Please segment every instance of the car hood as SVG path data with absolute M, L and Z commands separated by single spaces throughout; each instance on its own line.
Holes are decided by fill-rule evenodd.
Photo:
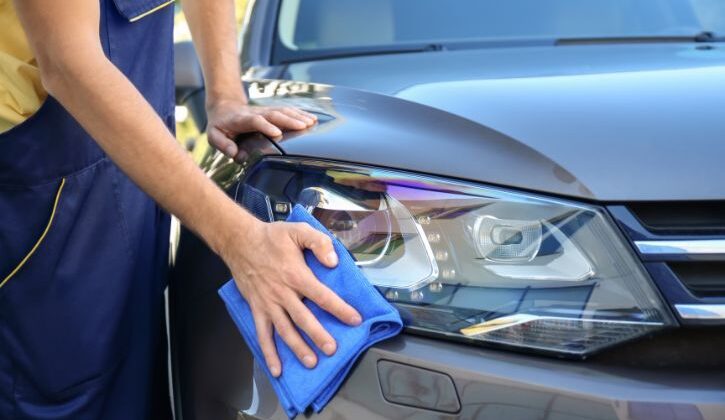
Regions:
M 327 110 L 320 110 L 334 119 L 282 146 L 287 153 L 394 167 L 561 195 L 601 201 L 723 200 L 725 191 L 725 48 L 709 46 L 703 49 L 692 44 L 661 45 L 642 45 L 539 47 L 406 54 L 321 61 L 290 66 L 286 78 L 336 84 L 336 88 L 313 87 L 314 95 L 305 97 L 319 104 L 328 100 Z M 375 94 L 344 89 L 340 84 L 379 92 Z

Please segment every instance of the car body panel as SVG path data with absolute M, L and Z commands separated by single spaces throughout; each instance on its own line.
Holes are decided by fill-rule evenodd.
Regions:
M 270 98 L 271 91 L 284 92 L 293 86 L 282 84 L 259 82 L 252 84 L 249 95 L 260 103 L 294 105 L 321 115 L 320 124 L 305 132 L 288 133 L 279 144 L 286 154 L 361 163 L 375 162 L 376 165 L 472 180 L 484 179 L 489 183 L 558 193 L 562 195 L 594 197 L 563 168 L 524 144 L 464 118 L 422 105 L 381 95 L 344 88 L 295 83 L 293 89 L 299 93 L 286 93 Z
M 292 63 L 281 67 L 279 78 L 350 87 L 397 97 L 406 90 L 418 86 L 445 82 L 479 80 L 534 79 L 553 76 L 586 75 L 600 75 L 618 73 L 643 73 L 667 70 L 685 70 L 725 66 L 725 49 L 718 44 L 678 43 L 669 42 L 661 43 L 649 43 L 581 45 L 563 45 L 515 46 L 393 54 L 385 54 Z M 250 76 L 269 67 L 261 66 L 250 70 Z
M 252 97 L 263 97 L 265 103 L 284 101 L 331 114 L 334 120 L 282 144 L 288 154 L 375 164 L 560 195 L 607 202 L 675 200 L 725 200 L 725 173 L 723 169 L 725 121 L 720 112 L 725 108 L 725 91 L 715 87 L 725 85 L 725 65 L 670 70 L 627 71 L 578 75 L 553 75 L 430 82 L 409 86 L 390 96 L 340 87 L 306 86 L 300 81 L 292 91 L 285 88 L 273 90 L 260 83 L 252 92 Z M 409 65 L 427 67 L 418 59 L 411 59 Z

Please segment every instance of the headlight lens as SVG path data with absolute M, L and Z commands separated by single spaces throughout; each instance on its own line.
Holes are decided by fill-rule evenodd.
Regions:
M 343 242 L 371 282 L 401 311 L 409 329 L 477 342 L 533 349 L 567 355 L 584 356 L 607 346 L 634 338 L 675 323 L 637 260 L 604 213 L 596 207 L 476 185 L 448 181 L 385 170 L 304 160 L 269 158 L 258 165 L 245 177 L 242 203 L 264 220 L 283 220 L 293 204 L 303 205 Z

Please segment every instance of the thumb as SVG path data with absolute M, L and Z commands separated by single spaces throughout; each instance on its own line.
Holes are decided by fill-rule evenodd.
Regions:
M 304 223 L 298 223 L 295 230 L 296 241 L 300 247 L 311 250 L 319 261 L 326 266 L 331 268 L 336 266 L 338 262 L 338 257 L 333 246 L 331 238 L 323 233 Z

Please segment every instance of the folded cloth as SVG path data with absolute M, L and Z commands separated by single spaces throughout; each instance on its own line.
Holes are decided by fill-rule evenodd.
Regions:
M 291 222 L 305 222 L 332 237 L 335 250 L 340 258 L 336 268 L 330 269 L 321 264 L 309 250 L 304 251 L 306 263 L 321 282 L 325 284 L 359 312 L 364 320 L 360 326 L 352 327 L 344 324 L 309 300 L 305 299 L 304 303 L 337 342 L 337 352 L 329 357 L 322 353 L 302 331 L 299 332 L 317 354 L 318 362 L 315 368 L 309 369 L 300 363 L 286 343 L 275 333 L 274 338 L 282 366 L 282 373 L 279 378 L 273 377 L 267 367 L 257 339 L 255 326 L 249 306 L 238 290 L 232 279 L 218 290 L 226 305 L 227 309 L 257 361 L 269 378 L 282 406 L 291 419 L 311 406 L 317 412 L 321 411 L 341 385 L 356 360 L 367 348 L 380 341 L 396 335 L 402 330 L 402 322 L 399 314 L 367 280 L 343 245 L 337 240 L 311 215 L 300 206 L 296 206 L 287 220 Z

